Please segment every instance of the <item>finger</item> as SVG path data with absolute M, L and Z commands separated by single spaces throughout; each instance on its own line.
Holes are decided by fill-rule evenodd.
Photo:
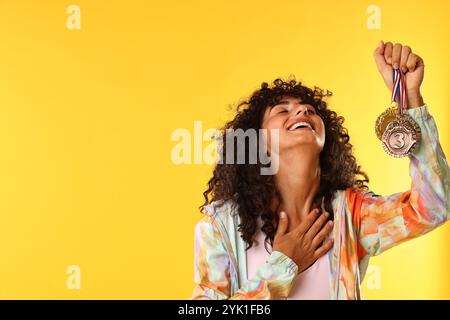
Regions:
M 375 55 L 383 55 L 384 53 L 384 47 L 385 49 L 384 43 L 381 39 L 377 46 L 374 52 Z
M 384 55 L 385 46 L 383 42 L 384 41 L 380 41 L 377 47 L 374 52 L 374 58 L 377 66 L 380 71 L 386 66 L 386 61 Z
M 399 68 L 401 53 L 402 49 L 402 45 L 398 43 L 396 43 L 393 48 L 392 57 L 392 64 L 394 69 L 398 69 Z
M 283 211 L 280 212 L 280 217 L 277 229 L 275 236 L 277 238 L 285 234 L 286 231 L 288 227 L 288 219 L 287 214 Z
M 324 212 L 324 213 L 320 215 L 320 216 L 314 223 L 306 233 L 305 238 L 312 242 L 312 241 L 317 234 L 318 234 L 322 227 L 325 223 L 329 215 L 328 212 Z
M 297 236 L 300 236 L 306 233 L 313 223 L 316 221 L 320 211 L 316 208 L 309 213 L 302 223 L 298 224 L 300 225 L 293 231 L 296 232 Z
M 415 54 L 413 53 L 411 53 L 408 57 L 406 64 L 408 71 L 413 72 L 416 68 L 418 64 L 420 58 Z
M 416 63 L 416 68 L 423 67 L 424 67 L 424 63 L 423 59 L 419 56 L 417 56 L 418 58 L 417 65 Z
M 317 259 L 324 255 L 327 252 L 333 247 L 334 242 L 335 241 L 331 238 L 322 245 L 322 246 L 315 250 L 314 255 L 315 259 Z
M 313 248 L 317 248 L 322 243 L 332 230 L 333 226 L 333 221 L 329 221 L 320 231 L 314 238 L 312 242 Z
M 411 53 L 411 48 L 408 46 L 403 46 L 401 50 L 400 63 L 400 68 L 404 74 L 405 73 L 408 71 L 406 64 L 408 59 L 408 58 Z
M 386 63 L 391 64 L 392 64 L 392 56 L 393 44 L 391 42 L 387 42 L 386 44 L 385 42 L 384 55 Z

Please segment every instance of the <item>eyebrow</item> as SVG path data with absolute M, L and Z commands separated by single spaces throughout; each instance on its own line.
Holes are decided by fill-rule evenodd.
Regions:
M 280 105 L 289 105 L 289 101 L 287 100 L 282 100 L 278 102 L 274 105 L 270 107 L 269 111 L 275 107 L 275 106 Z M 315 110 L 317 109 L 313 106 L 307 103 L 302 103 L 301 99 L 300 99 L 297 101 L 301 104 L 308 105 L 306 106 L 313 108 L 311 109 Z
M 289 101 L 285 100 L 283 100 L 279 102 L 275 105 L 284 104 L 289 104 Z M 298 102 L 301 104 L 301 100 L 299 98 Z

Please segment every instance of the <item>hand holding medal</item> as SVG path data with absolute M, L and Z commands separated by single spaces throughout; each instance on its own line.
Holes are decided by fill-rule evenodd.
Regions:
M 413 118 L 404 111 L 408 108 L 423 106 L 423 101 L 420 92 L 420 86 L 423 79 L 424 67 L 422 59 L 417 55 L 412 53 L 409 47 L 398 44 L 394 46 L 390 43 L 383 44 L 381 41 L 374 54 L 378 69 L 382 75 L 388 88 L 392 89 L 391 98 L 391 106 L 378 117 L 375 126 L 375 131 L 377 136 L 382 142 L 384 150 L 390 155 L 396 157 L 403 157 L 412 153 L 420 142 L 420 128 Z

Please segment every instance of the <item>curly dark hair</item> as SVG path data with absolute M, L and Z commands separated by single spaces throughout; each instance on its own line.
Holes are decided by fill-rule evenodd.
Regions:
M 367 190 L 365 183 L 370 181 L 367 174 L 361 171 L 352 152 L 352 146 L 349 142 L 350 138 L 347 129 L 343 127 L 344 118 L 328 108 L 324 99 L 333 95 L 329 90 L 325 91 L 315 86 L 313 90 L 292 78 L 285 80 L 278 78 L 273 81 L 273 85 L 263 82 L 258 90 L 254 91 L 250 98 L 239 103 L 236 108 L 237 114 L 231 121 L 227 122 L 220 131 L 224 138 L 227 129 L 256 129 L 260 129 L 266 108 L 275 105 L 284 97 L 300 98 L 303 103 L 312 105 L 325 124 L 325 143 L 320 155 L 320 165 L 321 169 L 320 186 L 313 203 L 323 202 L 325 210 L 330 213 L 332 220 L 332 195 L 337 190 L 344 190 L 351 187 Z M 265 234 L 265 247 L 268 252 L 266 243 L 272 245 L 278 224 L 278 215 L 271 209 L 272 199 L 280 199 L 273 180 L 273 175 L 261 175 L 260 170 L 263 166 L 259 161 L 255 164 L 237 164 L 219 163 L 215 166 L 212 177 L 208 182 L 206 190 L 203 194 L 205 201 L 200 210 L 204 213 L 204 206 L 218 200 L 226 201 L 231 200 L 237 207 L 241 222 L 239 228 L 242 238 L 247 242 L 247 249 L 252 247 L 257 230 L 257 220 L 260 215 L 263 222 L 262 230 Z M 222 152 L 227 152 L 222 145 Z M 359 174 L 362 179 L 356 179 Z

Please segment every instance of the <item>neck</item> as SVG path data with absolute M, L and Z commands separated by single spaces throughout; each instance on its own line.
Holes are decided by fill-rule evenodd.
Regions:
M 275 186 L 279 193 L 280 199 L 278 208 L 278 212 L 283 211 L 287 213 L 289 220 L 288 232 L 295 228 L 306 216 L 314 207 L 314 198 L 319 190 L 320 182 L 320 164 L 318 155 L 299 150 L 294 153 L 279 159 L 280 163 L 278 171 L 274 178 Z

